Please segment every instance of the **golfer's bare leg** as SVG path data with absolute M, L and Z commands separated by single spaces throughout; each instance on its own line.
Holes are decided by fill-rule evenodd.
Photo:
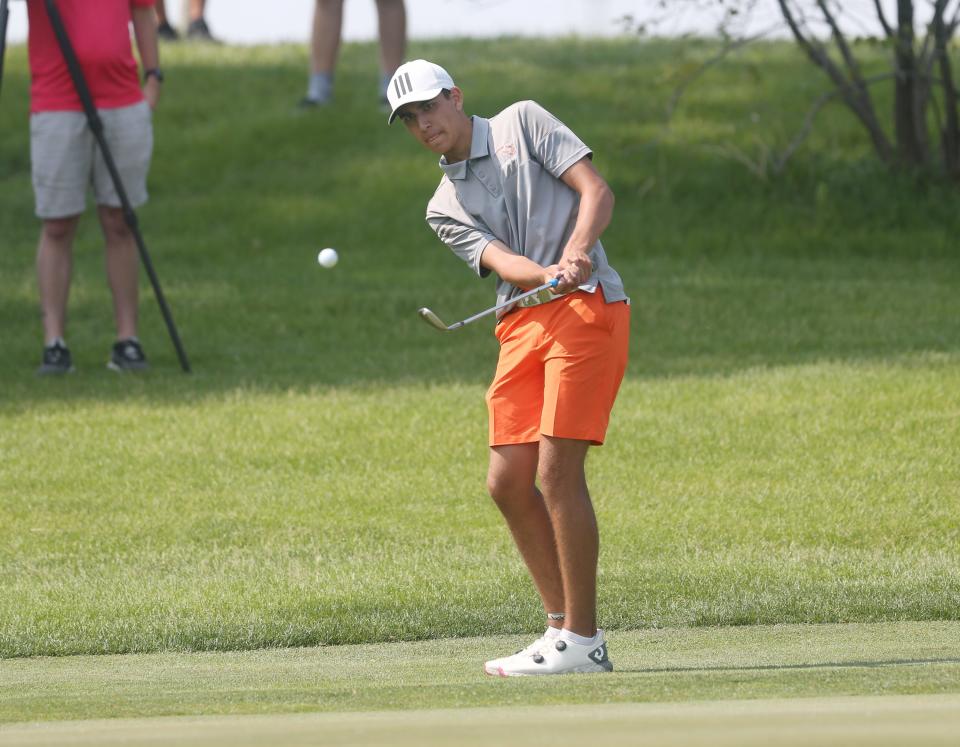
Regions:
M 136 336 L 137 329 L 139 275 L 139 260 L 135 240 L 132 232 L 125 222 L 122 209 L 100 205 L 98 211 L 106 248 L 106 266 L 109 285 L 113 296 L 113 304 L 118 340 Z
M 564 627 L 582 636 L 592 637 L 596 632 L 596 579 L 599 544 L 598 528 L 585 477 L 584 467 L 589 441 L 541 436 L 538 473 L 544 501 L 552 523 L 563 582 L 563 592 L 566 602 Z
M 335 68 L 340 44 L 343 9 L 343 0 L 316 0 L 311 39 L 311 72 L 332 74 Z
M 81 216 L 77 215 L 65 218 L 44 220 L 38 245 L 36 264 L 45 344 L 56 338 L 65 337 L 66 313 L 72 270 L 72 245 Z
M 406 33 L 406 17 L 404 0 L 377 0 L 380 46 L 381 71 L 391 76 L 402 63 L 405 55 Z
M 563 587 L 552 525 L 543 497 L 535 485 L 539 448 L 537 443 L 491 447 L 487 485 L 490 493 L 504 517 L 522 557 L 525 562 L 544 605 L 545 612 L 562 612 L 565 608 Z M 559 626 L 559 622 L 549 621 L 553 626 Z

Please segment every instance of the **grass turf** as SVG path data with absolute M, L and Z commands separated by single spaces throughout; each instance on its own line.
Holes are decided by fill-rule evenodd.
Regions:
M 925 695 L 956 693 L 960 684 L 960 624 L 953 622 L 753 626 L 615 632 L 610 635 L 611 656 L 616 668 L 612 676 L 491 679 L 481 673 L 481 661 L 529 642 L 524 638 L 509 636 L 310 648 L 267 649 L 245 652 L 210 652 L 31 658 L 6 661 L 0 673 L 0 723 L 181 715 L 274 714 L 319 711 L 356 712 L 529 705 L 676 702 L 890 694 Z
M 150 746 L 190 744 L 199 747 L 259 745 L 267 741 L 278 747 L 321 745 L 344 747 L 392 747 L 397 744 L 436 747 L 453 743 L 470 747 L 504 742 L 519 747 L 538 745 L 580 745 L 586 742 L 599 747 L 618 747 L 622 744 L 694 747 L 761 747 L 772 744 L 802 747 L 814 743 L 822 747 L 849 747 L 856 744 L 883 747 L 953 745 L 960 722 L 960 695 L 886 696 L 667 704 L 627 704 L 592 706 L 539 706 L 394 712 L 148 719 L 72 722 L 24 726 L 0 731 L 8 747 L 35 747 L 52 744 Z
M 1 117 L 0 311 L 5 329 L 0 387 L 0 656 L 243 649 L 520 633 L 540 625 L 532 588 L 484 491 L 484 390 L 497 349 L 487 326 L 441 336 L 415 318 L 423 303 L 452 318 L 490 305 L 492 285 L 475 281 L 431 236 L 421 217 L 439 172 L 404 132 L 386 128 L 377 105 L 373 47 L 347 45 L 336 109 L 307 113 L 294 110 L 307 60 L 303 48 L 164 48 L 168 80 L 156 118 L 157 148 L 141 224 L 196 371 L 183 377 L 145 287 L 142 332 L 154 370 L 144 377 L 118 378 L 103 370 L 112 331 L 98 232 L 89 214 L 78 237 L 69 337 L 80 371 L 66 380 L 38 381 L 31 375 L 39 355 L 26 120 L 26 51 L 9 49 Z M 605 243 L 634 300 L 633 357 L 606 446 L 591 453 L 589 472 L 602 530 L 600 616 L 609 629 L 792 622 L 955 620 L 960 616 L 957 502 L 960 497 L 960 270 L 954 243 L 960 218 L 941 184 L 889 176 L 871 163 L 863 137 L 841 109 L 830 110 L 784 177 L 760 179 L 716 148 L 723 143 L 751 153 L 786 143 L 805 107 L 799 92 L 819 92 L 814 73 L 789 45 L 764 45 L 717 70 L 714 85 L 695 87 L 668 126 L 662 110 L 679 75 L 711 51 L 703 44 L 505 40 L 416 44 L 410 53 L 447 63 L 468 92 L 468 109 L 488 115 L 516 99 L 534 96 L 583 135 L 619 199 Z M 342 261 L 332 272 L 316 267 L 316 250 L 336 246 Z

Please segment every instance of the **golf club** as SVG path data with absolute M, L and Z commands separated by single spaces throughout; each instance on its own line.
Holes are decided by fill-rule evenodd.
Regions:
M 433 311 L 425 307 L 418 310 L 419 316 L 430 325 L 442 331 L 452 331 L 497 311 L 515 304 L 522 300 L 557 286 L 559 281 L 556 277 L 548 282 L 508 300 L 451 325 L 446 325 Z
M 150 280 L 156 298 L 181 365 L 182 370 L 186 373 L 190 373 L 190 366 L 150 257 L 138 226 L 137 217 L 129 201 L 114 160 L 106 142 L 102 123 L 81 70 L 80 65 L 68 36 L 61 16 L 53 0 L 45 0 L 46 9 L 54 32 L 90 127 L 98 145 L 121 203 L 124 218 L 134 237 L 142 263 Z

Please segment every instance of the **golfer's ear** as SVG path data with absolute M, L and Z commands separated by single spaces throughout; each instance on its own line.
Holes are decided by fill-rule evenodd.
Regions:
M 450 89 L 449 88 L 451 97 L 454 102 L 455 106 L 458 111 L 463 111 L 463 94 L 462 90 L 455 86 Z

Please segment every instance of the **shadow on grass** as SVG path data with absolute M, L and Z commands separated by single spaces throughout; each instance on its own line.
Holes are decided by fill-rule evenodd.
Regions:
M 932 659 L 898 659 L 874 661 L 851 661 L 796 664 L 725 666 L 638 668 L 626 668 L 618 667 L 616 671 L 622 673 L 651 674 L 673 674 L 720 672 L 780 671 L 795 670 L 811 670 L 861 668 L 881 668 L 906 666 L 947 665 L 960 664 L 960 658 L 934 658 Z

